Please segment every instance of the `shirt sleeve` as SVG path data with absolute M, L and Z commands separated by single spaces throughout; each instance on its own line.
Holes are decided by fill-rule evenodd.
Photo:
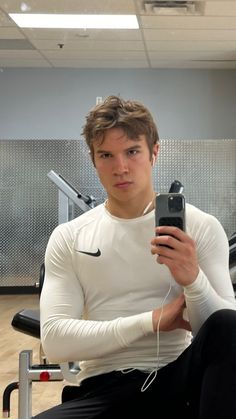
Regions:
M 69 230 L 64 226 L 60 225 L 55 229 L 50 238 L 47 247 L 45 257 L 45 278 L 40 300 L 40 308 L 41 340 L 44 351 L 50 361 L 59 363 L 77 360 L 87 360 L 113 353 L 128 346 L 133 342 L 141 337 L 153 332 L 152 319 L 152 312 L 148 312 L 123 318 L 117 318 L 110 321 L 98 321 L 86 320 L 82 318 L 84 310 L 84 298 L 83 291 L 73 268 L 71 245 L 73 239 Z
M 189 233 L 194 236 L 196 241 L 200 271 L 195 281 L 191 284 L 185 287 L 184 290 L 189 320 L 193 331 L 193 335 L 195 335 L 205 320 L 213 313 L 218 310 L 226 308 L 236 310 L 236 302 L 229 270 L 229 246 L 227 237 L 223 228 L 219 221 L 214 217 L 210 215 L 206 215 L 205 220 L 194 226 L 193 231 Z

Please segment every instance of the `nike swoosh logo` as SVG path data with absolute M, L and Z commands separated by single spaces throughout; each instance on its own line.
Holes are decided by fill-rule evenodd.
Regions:
M 100 248 L 99 250 L 98 248 L 97 252 L 93 252 L 79 251 L 77 252 L 81 253 L 91 256 L 95 257 L 99 257 L 101 254 Z

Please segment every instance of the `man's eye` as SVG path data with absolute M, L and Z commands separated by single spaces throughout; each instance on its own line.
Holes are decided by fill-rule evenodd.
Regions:
M 138 152 L 138 150 L 136 149 L 132 149 L 134 150 L 129 150 L 128 153 L 128 155 L 132 156 L 137 154 Z
M 104 153 L 100 155 L 100 158 L 105 159 L 109 158 L 110 156 L 111 158 L 111 154 L 107 153 Z

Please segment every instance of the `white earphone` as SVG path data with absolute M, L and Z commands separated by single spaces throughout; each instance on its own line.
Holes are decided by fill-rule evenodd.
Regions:
M 152 157 L 151 166 L 154 166 L 156 159 L 156 157 L 153 153 Z

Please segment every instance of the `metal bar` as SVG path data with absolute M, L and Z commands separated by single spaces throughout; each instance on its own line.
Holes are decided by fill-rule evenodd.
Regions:
M 86 197 L 84 197 L 62 177 L 52 170 L 47 174 L 47 175 L 50 180 L 56 185 L 61 192 L 63 192 L 66 197 L 72 200 L 72 202 L 78 206 L 84 213 L 93 207 L 91 206 L 86 203 L 85 204 Z M 91 197 L 87 197 L 87 201 L 88 201 L 92 198 Z
M 33 380 L 29 379 L 28 372 L 32 363 L 32 350 L 25 350 L 20 353 L 19 358 L 19 386 L 18 409 L 18 419 L 31 419 L 32 415 L 32 381 Z

